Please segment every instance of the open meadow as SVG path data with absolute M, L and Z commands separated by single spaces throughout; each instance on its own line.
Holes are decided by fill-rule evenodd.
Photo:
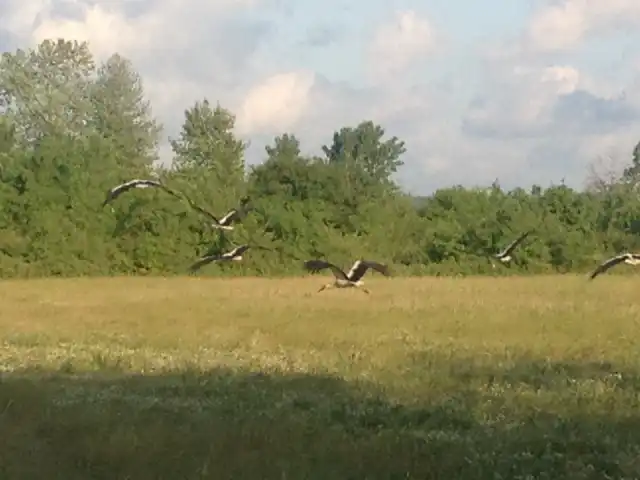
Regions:
M 589 283 L 584 277 L 568 275 L 522 278 L 367 278 L 371 296 L 355 289 L 315 292 L 330 276 L 321 275 L 298 279 L 131 278 L 5 281 L 0 292 L 0 368 L 0 479 L 194 479 L 198 478 L 351 479 L 640 478 L 640 308 L 637 278 L 608 275 Z

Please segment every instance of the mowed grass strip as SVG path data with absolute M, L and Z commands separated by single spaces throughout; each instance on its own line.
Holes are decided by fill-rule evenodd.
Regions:
M 100 279 L 4 281 L 0 293 L 0 478 L 121 479 L 233 478 L 282 479 L 349 479 L 640 478 L 640 307 L 637 278 L 606 275 L 592 282 L 576 275 L 523 278 L 367 278 L 371 296 L 355 289 L 315 292 L 329 278 L 321 275 L 299 279 L 120 278 Z

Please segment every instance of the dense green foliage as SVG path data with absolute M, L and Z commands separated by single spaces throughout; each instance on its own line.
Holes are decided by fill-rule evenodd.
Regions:
M 393 264 L 397 273 L 461 274 L 585 271 L 607 254 L 640 247 L 637 232 L 640 206 L 634 186 L 640 147 L 620 179 L 586 191 L 577 191 L 564 185 L 505 191 L 496 184 L 488 188 L 445 187 L 429 197 L 415 198 L 401 191 L 392 176 L 403 165 L 404 141 L 387 135 L 382 127 L 368 121 L 336 131 L 320 157 L 303 156 L 296 136 L 285 132 L 265 148 L 265 162 L 247 169 L 244 157 L 246 144 L 234 135 L 234 114 L 204 99 L 186 110 L 180 136 L 170 141 L 175 157 L 171 166 L 157 164 L 162 126 L 154 119 L 139 76 L 128 61 L 117 54 L 101 65 L 96 65 L 86 43 L 46 40 L 34 49 L 3 54 L 0 65 L 0 267 L 3 276 L 182 273 L 197 256 L 251 239 L 275 248 L 275 252 L 252 251 L 242 264 L 208 266 L 202 273 L 278 275 L 301 272 L 298 259 L 321 255 L 345 265 L 362 255 Z M 117 199 L 111 207 L 101 207 L 106 191 L 123 180 L 157 177 L 218 215 L 235 206 L 242 195 L 250 195 L 256 208 L 235 231 L 223 236 L 206 224 L 206 218 L 161 190 L 136 190 Z M 535 233 L 517 252 L 513 266 L 493 268 L 489 257 L 525 228 L 535 228 Z

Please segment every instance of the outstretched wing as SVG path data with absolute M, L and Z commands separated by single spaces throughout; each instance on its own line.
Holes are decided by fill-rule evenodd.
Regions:
M 162 184 L 158 186 L 171 195 L 179 199 L 183 198 L 182 197 L 181 194 L 174 190 L 173 190 L 166 186 Z
M 117 186 L 108 191 L 105 201 L 103 203 L 103 207 L 114 200 L 122 194 L 134 188 L 145 188 L 152 187 L 159 188 L 174 196 L 179 197 L 178 193 L 172 190 L 157 180 L 143 179 L 133 179 Z
M 213 254 L 215 255 L 211 255 L 203 257 L 198 260 L 193 264 L 189 267 L 189 271 L 194 272 L 201 268 L 203 266 L 216 261 L 222 260 L 224 257 L 218 254 Z
M 504 256 L 509 254 L 523 241 L 532 233 L 532 230 L 529 230 L 523 233 L 508 245 L 503 251 L 498 254 L 498 256 Z
M 333 264 L 324 260 L 316 259 L 304 261 L 304 268 L 313 273 L 314 273 L 327 268 L 331 269 L 332 272 L 336 278 L 347 281 L 349 280 L 346 274 L 340 268 Z
M 628 257 L 627 253 L 619 255 L 606 260 L 602 263 L 591 273 L 589 278 L 593 279 L 600 274 L 605 272 L 614 266 L 625 261 Z
M 134 179 L 116 186 L 109 190 L 103 203 L 103 207 L 114 200 L 122 194 L 128 191 L 133 188 L 156 187 L 163 187 L 159 182 L 152 180 Z
M 233 209 L 228 212 L 221 218 L 219 219 L 218 223 L 223 226 L 225 226 L 229 225 L 235 221 L 239 219 L 240 216 L 238 210 L 234 209 Z
M 219 220 L 219 224 L 223 226 L 227 226 L 234 222 L 241 220 L 249 211 L 253 210 L 253 208 L 247 205 L 250 201 L 249 197 L 243 197 L 240 202 L 240 206 L 238 208 L 234 208 L 229 211 Z
M 220 224 L 218 218 L 208 211 L 193 202 L 190 198 L 183 194 L 180 197 L 186 201 L 192 209 L 193 209 L 207 216 L 212 219 L 215 223 Z
M 226 254 L 224 255 L 231 258 L 243 255 L 250 247 L 250 245 L 246 244 L 237 247 L 232 250 Z M 260 247 L 255 247 L 258 248 Z
M 369 268 L 373 269 L 386 276 L 390 276 L 390 272 L 387 266 L 374 261 L 366 260 L 362 259 L 356 261 L 353 265 L 347 276 L 349 280 L 355 282 L 361 279 Z

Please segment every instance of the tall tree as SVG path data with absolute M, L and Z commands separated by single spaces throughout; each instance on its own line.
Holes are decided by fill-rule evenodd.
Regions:
M 116 151 L 120 166 L 134 170 L 148 169 L 157 158 L 157 148 L 162 127 L 153 116 L 149 101 L 145 98 L 144 87 L 140 76 L 134 69 L 130 61 L 115 53 L 105 62 L 98 69 L 92 97 L 95 110 L 94 117 L 94 127 L 104 137 L 110 139 Z
M 365 120 L 355 127 L 345 127 L 333 134 L 333 143 L 329 146 L 322 147 L 326 157 L 330 163 L 342 164 L 348 167 L 354 167 L 365 174 L 368 182 L 390 185 L 391 177 L 403 163 L 401 157 L 406 151 L 405 144 L 396 137 L 384 140 L 385 131 L 381 126 Z
M 45 135 L 58 134 L 81 136 L 85 131 L 91 111 L 89 92 L 95 65 L 86 42 L 58 40 L 45 40 L 34 49 L 26 50 L 18 50 L 14 53 L 4 53 L 0 62 L 0 107 L 13 118 L 18 140 L 27 144 L 31 144 Z
M 328 165 L 333 172 L 334 177 L 338 183 L 338 187 L 333 190 L 333 203 L 341 206 L 335 222 L 342 230 L 359 234 L 367 229 L 368 220 L 364 220 L 361 214 L 364 210 L 372 211 L 366 206 L 380 201 L 384 196 L 396 194 L 397 188 L 390 176 L 404 163 L 400 158 L 405 151 L 404 143 L 396 137 L 384 140 L 385 130 L 371 121 L 363 121 L 355 127 L 344 127 L 334 133 L 331 145 L 322 147 Z
M 631 159 L 631 165 L 623 171 L 623 178 L 628 181 L 637 182 L 640 178 L 640 142 L 637 143 L 632 152 Z
M 332 197 L 337 184 L 328 183 L 328 166 L 319 159 L 311 159 L 300 156 L 300 141 L 293 134 L 284 134 L 275 138 L 273 145 L 264 146 L 268 158 L 260 165 L 252 167 L 249 179 L 252 191 L 259 197 L 270 196 L 278 196 L 284 201 L 290 201 L 294 200 L 303 201 L 310 199 L 318 200 Z
M 243 141 L 237 139 L 233 132 L 235 125 L 235 116 L 218 104 L 212 109 L 208 100 L 204 99 L 185 111 L 185 120 L 178 138 L 169 140 L 175 156 L 173 164 L 176 170 L 181 171 L 192 169 L 203 169 L 213 174 L 218 182 L 229 184 L 241 182 L 244 178 L 244 152 L 247 146 Z
M 0 115 L 0 159 L 4 158 L 2 156 L 10 153 L 15 146 L 15 126 L 7 115 Z M 1 160 L 0 161 L 0 165 L 2 164 Z
M 233 130 L 235 125 L 235 116 L 218 104 L 214 109 L 205 98 L 185 111 L 185 118 L 178 139 L 170 139 L 170 143 L 175 155 L 171 170 L 167 174 L 167 179 L 197 203 L 210 210 L 213 214 L 222 215 L 231 208 L 237 207 L 240 197 L 245 194 L 244 157 L 245 143 L 235 137 Z M 202 235 L 202 239 L 210 239 L 210 231 Z M 197 224 L 202 227 L 202 222 Z
M 296 136 L 292 134 L 285 133 L 284 135 L 278 136 L 274 139 L 274 146 L 265 145 L 265 150 L 269 158 L 298 158 L 301 152 L 300 147 L 300 143 Z

